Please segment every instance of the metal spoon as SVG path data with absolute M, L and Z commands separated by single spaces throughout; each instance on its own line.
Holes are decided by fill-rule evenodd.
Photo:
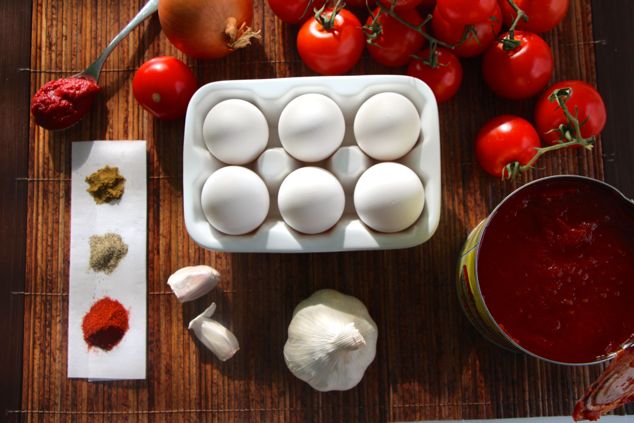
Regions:
M 119 34 L 115 36 L 99 57 L 89 66 L 85 70 L 78 74 L 74 75 L 74 77 L 87 77 L 97 82 L 103 65 L 110 54 L 114 49 L 131 31 L 148 17 L 158 10 L 158 6 L 159 0 L 148 0 L 146 4 Z

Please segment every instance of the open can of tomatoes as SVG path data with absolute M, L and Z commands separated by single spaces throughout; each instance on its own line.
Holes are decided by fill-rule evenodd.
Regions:
M 584 177 L 567 175 L 544 178 L 519 188 L 500 203 L 488 218 L 479 224 L 467 238 L 460 257 L 457 280 L 459 300 L 468 319 L 489 340 L 505 348 L 523 352 L 553 363 L 571 365 L 595 364 L 611 358 L 624 348 L 634 333 L 634 314 L 631 310 L 634 299 L 634 203 L 613 187 L 600 181 Z

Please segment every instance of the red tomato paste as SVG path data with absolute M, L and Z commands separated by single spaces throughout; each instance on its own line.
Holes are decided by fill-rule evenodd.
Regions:
M 63 129 L 73 125 L 81 119 L 89 110 L 100 88 L 94 81 L 87 78 L 79 77 L 70 77 L 51 81 L 42 86 L 35 94 L 32 99 L 31 106 L 31 111 L 37 124 L 49 130 Z
M 503 203 L 493 216 L 483 236 L 477 263 L 479 283 L 487 308 L 502 330 L 519 345 L 529 352 L 550 360 L 569 363 L 588 363 L 616 351 L 634 332 L 634 207 L 615 191 L 600 183 L 581 179 L 556 178 L 544 183 L 527 186 Z

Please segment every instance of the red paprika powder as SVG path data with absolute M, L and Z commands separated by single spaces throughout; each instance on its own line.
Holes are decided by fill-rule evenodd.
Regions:
M 83 319 L 82 326 L 85 341 L 91 347 L 97 347 L 108 352 L 119 343 L 129 328 L 128 319 L 128 312 L 121 303 L 108 297 L 104 297 L 92 305 L 91 309 L 87 312 Z

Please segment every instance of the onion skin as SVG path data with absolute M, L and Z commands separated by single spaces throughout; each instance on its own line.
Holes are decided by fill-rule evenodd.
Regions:
M 256 36 L 249 28 L 253 18 L 253 7 L 252 0 L 160 0 L 158 12 L 161 25 L 167 37 L 173 45 L 190 57 L 205 59 L 213 59 L 225 57 L 236 49 L 248 45 L 249 38 Z M 226 34 L 228 19 L 235 24 L 238 36 L 248 37 L 236 45 L 232 45 L 231 38 Z

